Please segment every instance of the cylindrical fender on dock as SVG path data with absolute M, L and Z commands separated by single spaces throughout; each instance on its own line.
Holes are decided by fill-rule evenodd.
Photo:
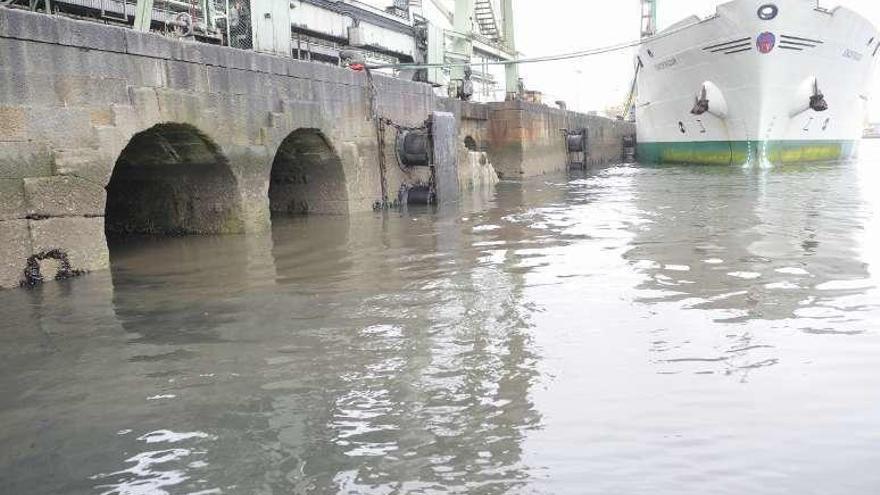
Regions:
M 574 153 L 585 152 L 587 148 L 588 143 L 587 142 L 586 132 L 578 132 L 576 133 L 571 133 L 566 136 L 567 148 L 570 153 Z
M 403 186 L 400 191 L 399 198 L 400 203 L 406 205 L 423 205 L 434 204 L 436 201 L 436 194 L 434 190 L 431 186 L 423 184 L 414 184 L 416 185 Z
M 406 166 L 429 166 L 431 162 L 430 157 L 430 150 L 431 146 L 428 131 L 424 129 L 418 129 L 416 130 L 404 130 L 399 137 L 397 150 L 401 163 Z

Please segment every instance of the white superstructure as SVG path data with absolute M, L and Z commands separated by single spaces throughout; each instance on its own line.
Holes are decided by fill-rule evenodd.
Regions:
M 880 35 L 870 22 L 847 8 L 822 9 L 812 0 L 736 0 L 720 5 L 715 15 L 707 19 L 689 18 L 659 33 L 642 47 L 637 58 L 640 65 L 636 111 L 640 160 L 648 162 L 708 163 L 741 163 L 760 160 L 776 163 L 850 158 L 855 152 L 862 131 L 872 73 L 880 48 Z

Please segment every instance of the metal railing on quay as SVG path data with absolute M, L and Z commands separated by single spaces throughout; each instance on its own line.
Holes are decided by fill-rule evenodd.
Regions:
M 249 2 L 244 0 L 148 0 L 139 3 L 135 0 L 0 0 L 0 5 L 8 7 L 71 17 L 109 24 L 124 25 L 145 31 L 149 30 L 173 37 L 195 39 L 201 41 L 247 49 L 252 48 L 252 28 Z M 138 8 L 145 10 L 149 9 L 149 15 L 138 16 Z M 139 19 L 140 26 L 135 25 Z

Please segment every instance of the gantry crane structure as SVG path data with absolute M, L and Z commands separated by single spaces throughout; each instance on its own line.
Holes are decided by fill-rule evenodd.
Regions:
M 656 34 L 657 28 L 657 0 L 641 0 L 641 37 L 646 38 Z
M 640 0 L 641 6 L 641 39 L 644 40 L 653 36 L 657 33 L 657 0 Z M 630 89 L 623 107 L 623 116 L 626 120 L 635 121 L 635 105 L 637 93 L 637 84 L 642 62 L 636 57 L 634 74 Z
M 500 24 L 491 0 L 456 0 L 453 21 L 455 34 L 453 45 L 452 55 L 460 57 L 462 62 L 469 62 L 473 53 L 473 35 L 479 35 L 487 39 L 491 42 L 500 44 L 510 53 L 516 56 L 514 22 L 513 0 L 500 0 Z M 517 64 L 508 64 L 506 68 L 506 85 L 507 98 L 515 97 L 519 87 L 519 73 Z M 464 80 L 465 74 L 464 67 L 453 67 L 452 74 L 452 79 L 458 81 Z

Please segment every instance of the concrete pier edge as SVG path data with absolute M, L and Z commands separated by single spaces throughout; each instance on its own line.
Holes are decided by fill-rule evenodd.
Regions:
M 126 28 L 0 7 L 0 288 L 19 286 L 28 258 L 57 249 L 66 254 L 73 270 L 102 270 L 110 264 L 105 229 L 178 234 L 257 232 L 270 227 L 270 210 L 338 214 L 370 210 L 381 194 L 376 131 L 370 112 L 370 89 L 364 74 L 327 65 L 137 32 Z M 517 101 L 483 104 L 450 100 L 436 96 L 429 85 L 377 75 L 375 82 L 379 114 L 403 126 L 421 125 L 434 111 L 452 112 L 458 123 L 460 184 L 467 189 L 495 179 L 495 171 L 504 178 L 526 177 L 565 169 L 565 150 L 560 129 L 583 127 L 593 133 L 588 163 L 607 163 L 619 160 L 623 135 L 635 133 L 630 124 Z M 409 172 L 390 166 L 386 179 L 388 192 L 425 179 L 418 170 Z M 387 139 L 384 154 L 393 158 L 394 139 Z M 276 192 L 270 201 L 270 183 Z

